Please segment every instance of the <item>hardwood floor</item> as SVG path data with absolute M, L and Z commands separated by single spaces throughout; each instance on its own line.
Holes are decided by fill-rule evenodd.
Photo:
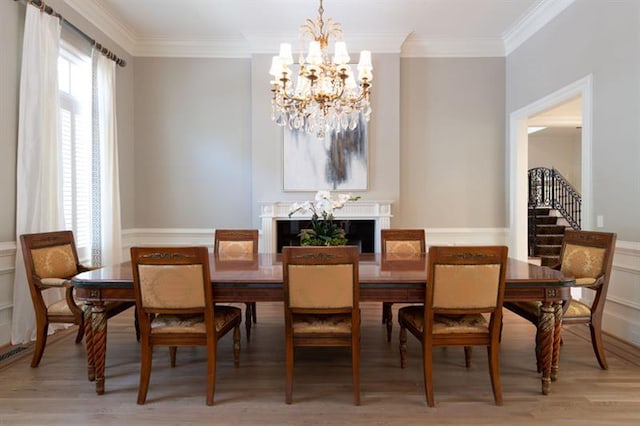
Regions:
M 240 369 L 233 369 L 231 336 L 227 336 L 219 342 L 215 402 L 213 408 L 205 405 L 206 360 L 203 348 L 179 348 L 176 369 L 170 369 L 168 351 L 163 348 L 156 351 L 147 402 L 143 407 L 136 404 L 139 367 L 139 346 L 135 339 L 131 310 L 109 321 L 106 394 L 102 396 L 95 395 L 94 384 L 86 380 L 85 346 L 73 344 L 73 332 L 53 340 L 47 348 L 39 368 L 29 368 L 30 356 L 25 356 L 0 368 L 0 425 L 35 425 L 146 424 L 161 425 L 228 424 L 243 425 L 324 424 L 411 425 L 415 424 L 594 425 L 640 424 L 640 355 L 639 349 L 607 341 L 609 371 L 600 370 L 585 333 L 564 329 L 559 381 L 553 383 L 551 396 L 541 395 L 533 348 L 534 327 L 506 311 L 501 354 L 501 374 L 505 406 L 497 407 L 493 402 L 485 349 L 475 348 L 471 369 L 465 369 L 463 350 L 454 348 L 434 350 L 434 387 L 436 408 L 427 407 L 424 395 L 420 345 L 411 335 L 408 344 L 408 367 L 404 370 L 399 368 L 398 327 L 395 323 L 392 344 L 387 343 L 385 328 L 380 322 L 381 304 L 363 304 L 361 368 L 362 406 L 352 406 L 349 351 L 338 348 L 297 349 L 292 406 L 284 403 L 284 341 L 282 304 L 258 303 L 258 320 L 248 344 L 243 336 Z

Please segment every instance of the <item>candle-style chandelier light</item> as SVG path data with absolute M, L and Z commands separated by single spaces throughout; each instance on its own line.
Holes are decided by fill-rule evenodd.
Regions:
M 360 53 L 360 60 L 357 66 L 358 76 L 357 83 L 349 64 L 350 58 L 344 41 L 336 41 L 334 45 L 334 55 L 331 59 L 328 52 L 330 37 L 340 38 L 342 33 L 341 26 L 330 18 L 323 20 L 323 1 L 321 0 L 316 20 L 307 19 L 301 30 L 302 38 L 311 37 L 308 54 L 305 58 L 301 52 L 299 59 L 298 77 L 294 84 L 290 66 L 294 63 L 290 43 L 281 43 L 279 55 L 273 57 L 270 72 L 274 78 L 271 82 L 273 95 L 272 102 L 272 119 L 279 125 L 313 134 L 320 138 L 324 138 L 324 134 L 357 128 L 361 114 L 365 121 L 369 120 L 371 113 L 369 98 L 372 76 L 371 52 L 365 50 Z

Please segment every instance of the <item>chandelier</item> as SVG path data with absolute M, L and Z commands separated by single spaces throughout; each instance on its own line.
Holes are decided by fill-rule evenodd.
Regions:
M 350 64 L 350 58 L 344 41 L 336 41 L 334 45 L 334 55 L 331 59 L 328 52 L 330 37 L 340 38 L 342 33 L 341 26 L 330 18 L 323 20 L 323 1 L 321 0 L 316 20 L 307 19 L 300 29 L 302 38 L 312 38 L 306 58 L 300 53 L 297 82 L 293 83 L 291 66 L 294 62 L 290 43 L 281 43 L 279 55 L 273 57 L 270 72 L 274 78 L 271 82 L 273 95 L 272 100 L 272 118 L 278 125 L 305 132 L 323 138 L 328 133 L 354 129 L 358 126 L 361 116 L 368 122 L 372 111 L 369 100 L 372 77 L 371 51 L 362 51 L 357 67 L 358 77 L 356 82 Z

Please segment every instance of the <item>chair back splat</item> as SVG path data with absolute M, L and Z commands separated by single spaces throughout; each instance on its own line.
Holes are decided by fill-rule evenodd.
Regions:
M 282 253 L 285 322 L 286 386 L 285 398 L 288 405 L 292 402 L 294 355 L 295 347 L 322 346 L 342 346 L 351 348 L 353 392 L 354 404 L 360 405 L 359 364 L 360 319 L 359 301 L 358 246 L 312 247 L 284 247 Z
M 216 256 L 216 260 L 222 262 L 252 262 L 257 260 L 258 250 L 259 231 L 256 229 L 216 229 L 214 237 L 214 252 Z M 245 324 L 247 340 L 250 340 L 251 334 L 252 322 L 257 324 L 256 302 L 245 302 Z
M 430 247 L 428 257 L 428 271 L 425 304 L 405 307 L 399 309 L 401 367 L 406 367 L 407 330 L 419 339 L 423 346 L 423 367 L 426 399 L 429 406 L 435 406 L 432 379 L 432 348 L 438 346 L 463 346 L 465 350 L 465 358 L 469 367 L 471 346 L 485 346 L 488 350 L 489 368 L 495 403 L 502 406 L 502 392 L 499 371 L 499 350 L 508 248 L 504 246 L 458 246 L 456 247 Z
M 426 252 L 426 241 L 424 229 L 383 229 L 381 232 L 381 249 L 384 260 L 390 263 L 395 262 L 404 261 L 417 256 L 423 256 Z M 386 325 L 387 331 L 387 340 L 391 343 L 393 323 L 392 302 L 383 302 L 382 323 Z
M 207 346 L 207 405 L 213 405 L 215 386 L 217 340 L 230 331 L 234 330 L 233 339 L 234 365 L 239 366 L 241 309 L 235 307 L 214 304 L 214 297 L 211 283 L 208 251 L 206 247 L 132 247 L 131 256 L 134 290 L 141 334 L 141 357 L 140 380 L 137 403 L 145 404 L 150 379 L 153 350 L 155 346 L 168 346 L 170 350 L 170 363 L 173 368 L 176 364 L 176 347 L 181 346 Z

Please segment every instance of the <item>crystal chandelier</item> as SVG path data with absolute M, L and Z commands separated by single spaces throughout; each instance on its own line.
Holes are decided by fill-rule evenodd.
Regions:
M 372 77 L 371 51 L 360 52 L 360 60 L 357 66 L 358 78 L 357 83 L 349 64 L 350 58 L 344 41 L 335 41 L 333 58 L 328 57 L 329 37 L 340 37 L 342 33 L 341 26 L 330 18 L 323 20 L 323 1 L 321 0 L 316 21 L 309 19 L 301 27 L 302 38 L 311 38 L 308 54 L 305 58 L 301 52 L 299 59 L 298 78 L 294 85 L 290 66 L 293 62 L 291 43 L 281 43 L 279 55 L 273 57 L 270 72 L 274 78 L 271 82 L 273 95 L 272 102 L 272 118 L 279 126 L 287 126 L 291 129 L 302 130 L 323 139 L 326 133 L 357 128 L 361 116 L 368 122 L 371 112 L 369 97 Z

